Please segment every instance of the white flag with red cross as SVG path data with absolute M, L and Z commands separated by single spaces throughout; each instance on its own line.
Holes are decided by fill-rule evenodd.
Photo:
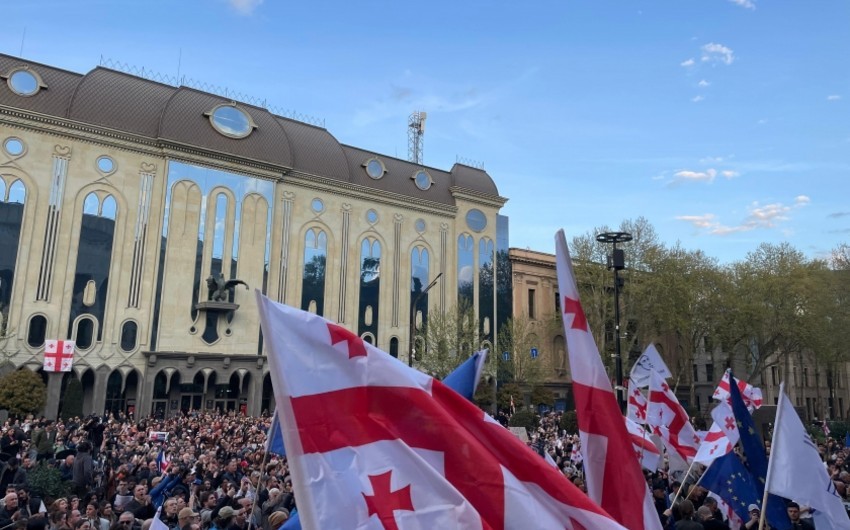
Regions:
M 658 447 L 654 444 L 650 438 L 650 433 L 641 425 L 626 416 L 625 421 L 627 429 L 631 438 L 636 456 L 642 467 L 653 472 L 657 471 L 659 465 L 661 460 L 661 452 Z
M 47 340 L 45 344 L 43 364 L 43 368 L 45 372 L 70 372 L 73 365 L 73 361 L 75 346 L 75 341 Z
M 619 406 L 583 310 L 577 289 L 570 256 L 563 229 L 555 235 L 556 264 L 560 294 L 563 298 L 561 306 L 573 385 L 588 495 L 623 525 L 633 530 L 662 529 L 661 524 L 653 503 L 652 496 L 640 466 L 634 455 L 634 449 Z
M 491 529 L 623 529 L 557 470 L 468 400 L 439 381 L 412 368 L 362 340 L 352 332 L 317 315 L 272 302 L 257 291 L 257 297 L 276 402 L 302 524 L 305 529 L 380 529 L 389 530 L 435 528 Z
M 633 379 L 629 378 L 628 386 L 627 407 L 627 412 L 626 417 L 641 425 L 646 424 L 647 418 L 647 401 L 638 385 L 636 385 Z
M 761 389 L 753 386 L 742 380 L 737 380 L 738 387 L 740 391 L 743 400 L 750 412 L 761 407 L 763 401 L 763 397 Z M 719 400 L 731 405 L 731 399 L 729 383 L 730 370 L 727 369 L 724 374 L 718 386 L 715 390 L 712 397 L 717 400 Z
M 707 466 L 716 459 L 731 451 L 740 438 L 734 414 L 730 406 L 723 401 L 715 407 L 711 412 L 713 423 L 698 450 L 695 461 Z
M 676 451 L 680 457 L 690 463 L 696 455 L 701 441 L 689 419 L 687 412 L 683 409 L 672 390 L 662 376 L 656 372 L 652 372 L 650 376 L 647 423 L 653 427 L 653 431 L 660 435 L 669 448 Z

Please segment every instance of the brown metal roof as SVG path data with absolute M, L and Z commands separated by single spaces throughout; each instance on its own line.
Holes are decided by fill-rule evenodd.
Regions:
M 443 204 L 455 204 L 449 188 L 456 186 L 496 197 L 498 190 L 489 175 L 481 170 L 457 164 L 448 172 L 340 144 L 326 129 L 273 115 L 266 109 L 236 102 L 238 107 L 250 114 L 257 127 L 247 138 L 237 139 L 221 135 L 211 125 L 206 114 L 218 105 L 234 103 L 229 99 L 187 87 L 175 87 L 101 67 L 82 75 L 0 54 L 0 74 L 6 75 L 14 68 L 27 65 L 40 75 L 47 87 L 31 97 L 23 97 L 13 93 L 6 83 L 0 84 L 0 105 L 39 113 L 191 147 L 303 172 Z M 387 172 L 382 179 L 372 180 L 361 165 L 371 157 L 378 157 L 385 165 Z M 419 169 L 426 169 L 433 179 L 434 185 L 427 191 L 419 190 L 411 177 Z

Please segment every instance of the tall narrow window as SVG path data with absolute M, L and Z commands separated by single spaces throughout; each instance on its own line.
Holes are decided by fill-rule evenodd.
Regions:
M 227 221 L 228 197 L 223 192 L 216 195 L 215 206 L 215 218 L 213 231 L 212 250 L 212 261 L 210 265 L 210 272 L 212 276 L 216 277 L 223 272 L 223 264 L 225 237 L 227 230 Z
M 709 382 L 714 382 L 714 367 L 713 363 L 707 363 L 706 366 L 706 380 Z
M 536 289 L 528 289 L 528 316 L 531 320 L 536 318 L 535 304 L 536 302 Z
M 326 270 L 327 246 L 327 236 L 325 232 L 317 228 L 311 228 L 306 232 L 303 268 L 301 310 L 310 311 L 320 315 L 324 315 L 324 301 Z
M 26 189 L 20 180 L 15 180 L 7 190 L 6 182 L 0 176 L 0 246 L 3 250 L 0 254 L 0 315 L 0 326 L 5 325 L 9 310 L 15 273 L 15 268 L 18 251 L 26 194 Z
M 458 304 L 460 309 L 464 310 L 473 308 L 474 300 L 474 244 L 473 237 L 468 234 L 461 234 L 458 239 L 458 255 L 457 260 L 458 282 Z
M 366 237 L 361 244 L 359 301 L 358 320 L 358 335 L 368 334 L 374 337 L 374 344 L 378 341 L 379 300 L 380 294 L 381 243 L 374 238 Z
M 423 290 L 428 286 L 431 280 L 430 275 L 430 270 L 429 253 L 427 248 L 421 246 L 417 246 L 411 250 L 411 298 L 410 319 L 419 327 L 424 327 L 427 322 L 428 304 L 428 294 L 423 294 Z
M 478 304 L 479 326 L 479 337 L 482 342 L 493 342 L 494 332 L 495 302 L 495 258 L 494 254 L 495 248 L 493 240 L 483 237 L 479 242 L 479 279 Z
M 117 204 L 114 197 L 98 192 L 93 192 L 87 195 L 83 203 L 83 213 L 80 225 L 78 253 L 77 252 L 68 336 L 75 335 L 72 327 L 78 316 L 86 314 L 91 315 L 94 320 L 81 320 L 76 334 L 82 333 L 84 342 L 88 342 L 90 346 L 101 340 L 104 327 L 104 319 L 110 275 L 116 222 L 118 211 Z M 88 340 L 88 335 L 96 329 L 97 335 Z

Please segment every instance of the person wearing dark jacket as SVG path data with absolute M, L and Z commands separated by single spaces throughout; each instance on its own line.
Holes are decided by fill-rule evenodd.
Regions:
M 93 482 L 93 461 L 90 453 L 91 449 L 91 444 L 87 441 L 82 441 L 77 448 L 77 453 L 73 465 L 72 479 L 76 494 L 82 497 L 87 494 Z

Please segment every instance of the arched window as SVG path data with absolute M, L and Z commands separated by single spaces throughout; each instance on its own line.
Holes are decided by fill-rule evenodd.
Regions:
M 390 347 L 388 352 L 393 358 L 398 358 L 399 352 L 399 339 L 396 337 L 392 337 L 390 341 Z
M 95 324 L 91 318 L 81 318 L 77 323 L 77 328 L 75 336 L 76 347 L 81 350 L 86 350 L 92 347 L 94 339 Z
M 427 324 L 428 304 L 428 294 L 423 294 L 423 290 L 428 286 L 431 280 L 430 275 L 430 271 L 429 254 L 428 249 L 422 246 L 417 246 L 412 249 L 411 254 L 411 290 L 410 313 L 410 321 L 415 323 L 417 330 L 422 328 Z
M 212 249 L 212 261 L 210 265 L 211 274 L 216 277 L 223 272 L 223 265 L 225 237 L 227 230 L 227 221 L 228 199 L 227 195 L 223 193 L 218 193 L 215 202 L 215 219 L 213 232 Z
M 461 309 L 468 309 L 473 308 L 474 302 L 474 244 L 473 237 L 468 234 L 461 234 L 458 239 L 457 265 L 458 283 L 458 304 Z
M 327 244 L 327 236 L 324 231 L 317 228 L 311 228 L 306 232 L 303 268 L 301 310 L 310 311 L 320 315 L 324 315 L 324 299 L 326 272 Z
M 494 298 L 495 280 L 494 244 L 492 239 L 486 238 L 482 238 L 479 242 L 479 302 L 478 306 L 479 324 L 479 335 L 482 340 L 493 341 L 494 327 L 493 323 L 495 312 L 495 296 Z
M 18 251 L 26 196 L 26 189 L 22 181 L 16 179 L 8 189 L 5 181 L 0 176 L 0 249 L 4 249 L 0 254 L 0 311 L 1 315 L 0 322 L 5 321 L 8 314 L 12 293 Z
M 132 352 L 136 347 L 137 342 L 138 326 L 136 322 L 131 320 L 126 320 L 122 326 L 120 342 L 121 348 L 124 352 Z
M 373 343 L 377 343 L 377 335 L 379 314 L 381 252 L 381 243 L 374 238 L 368 237 L 361 242 L 360 270 L 359 302 L 358 319 L 358 335 L 362 336 L 367 333 L 374 337 Z
M 42 315 L 35 315 L 30 318 L 28 327 L 27 342 L 30 347 L 37 348 L 42 346 L 45 341 L 47 325 L 47 319 Z

